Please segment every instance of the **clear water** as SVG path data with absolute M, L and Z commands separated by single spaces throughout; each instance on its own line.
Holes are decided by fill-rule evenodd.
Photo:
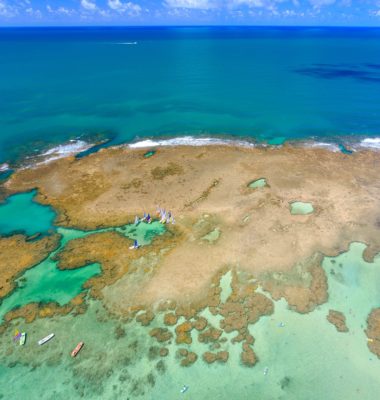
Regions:
M 150 224 L 143 222 L 137 225 L 131 224 L 125 226 L 121 228 L 116 228 L 115 230 L 133 240 L 137 240 L 139 245 L 149 245 L 154 237 L 158 235 L 162 235 L 166 230 L 165 225 L 160 223 L 159 221 L 154 221 Z
M 53 222 L 56 215 L 51 207 L 42 205 L 37 203 L 33 200 L 36 194 L 35 190 L 30 192 L 22 193 L 13 195 L 7 198 L 5 203 L 0 204 L 0 235 L 8 235 L 15 232 L 23 232 L 29 236 L 39 233 L 45 233 L 54 228 Z
M 296 201 L 298 202 L 293 202 L 290 204 L 291 214 L 296 215 L 306 215 L 312 213 L 313 213 L 314 209 L 312 204 L 311 203 Z
M 321 139 L 343 135 L 377 135 L 380 128 L 379 110 L 380 98 L 380 29 L 320 28 L 261 28 L 233 27 L 173 28 L 49 28 L 37 29 L 15 28 L 0 30 L 0 52 L 2 59 L 0 66 L 0 162 L 42 146 L 46 143 L 59 143 L 78 136 L 102 133 L 119 143 L 147 136 L 193 134 L 224 134 L 253 137 L 277 144 L 288 138 L 313 137 Z M 137 41 L 137 46 L 127 46 L 119 43 Z
M 255 338 L 254 348 L 259 360 L 254 368 L 243 367 L 239 361 L 241 345 L 228 343 L 222 346 L 231 353 L 227 365 L 214 364 L 208 365 L 200 359 L 190 368 L 179 367 L 175 355 L 178 346 L 173 342 L 168 345 L 170 355 L 163 359 L 165 371 L 158 372 L 157 360 L 148 358 L 149 348 L 157 343 L 148 336 L 147 329 L 135 323 L 126 324 L 116 318 L 112 319 L 98 301 L 90 301 L 88 312 L 73 319 L 72 315 L 38 320 L 26 326 L 17 320 L 0 338 L 0 392 L 5 398 L 78 399 L 163 399 L 173 400 L 181 398 L 207 399 L 211 398 L 219 400 L 257 398 L 262 400 L 285 399 L 334 400 L 353 399 L 376 400 L 380 389 L 380 362 L 368 349 L 364 331 L 366 318 L 371 309 L 380 305 L 380 258 L 376 258 L 374 263 L 366 263 L 361 256 L 365 246 L 354 242 L 347 253 L 334 258 L 326 257 L 322 263 L 328 277 L 329 301 L 309 314 L 302 315 L 288 309 L 286 302 L 282 300 L 275 303 L 275 313 L 262 319 L 250 329 Z M 348 333 L 339 333 L 326 319 L 329 308 L 343 312 L 347 316 Z M 23 347 L 13 344 L 11 338 L 15 328 L 26 330 L 28 334 L 28 343 Z M 41 349 L 35 342 L 50 332 L 55 332 L 56 338 Z M 68 354 L 81 339 L 86 343 L 78 358 L 74 360 Z M 195 341 L 189 348 L 198 353 L 208 350 L 206 345 Z M 206 310 L 202 313 L 217 327 L 218 319 Z M 125 330 L 125 335 L 117 339 L 114 334 L 117 325 Z M 190 387 L 185 396 L 179 393 L 184 383 Z M 152 327 L 160 324 L 160 317 L 152 323 Z M 155 382 L 150 385 L 148 378 L 151 373 Z M 223 286 L 228 287 L 227 276 Z
M 265 178 L 262 178 L 251 182 L 248 186 L 250 188 L 254 188 L 252 189 L 264 187 L 268 184 L 267 183 Z
M 61 305 L 66 304 L 83 290 L 83 284 L 90 278 L 101 273 L 101 268 L 99 264 L 93 264 L 74 270 L 59 270 L 54 262 L 49 258 L 27 271 L 17 280 L 18 286 L 16 290 L 9 296 L 3 299 L 2 303 L 0 303 L 0 322 L 6 313 L 15 308 L 31 303 L 40 302 L 45 303 L 52 302 L 56 302 Z

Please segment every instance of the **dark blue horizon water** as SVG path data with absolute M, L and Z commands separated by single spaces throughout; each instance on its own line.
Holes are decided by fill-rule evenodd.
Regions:
M 226 135 L 252 138 L 265 141 L 284 139 L 372 136 L 380 135 L 380 28 L 266 27 L 103 27 L 81 28 L 0 28 L 0 163 L 76 137 L 92 140 L 92 136 L 112 138 L 112 143 L 122 143 L 146 137 L 188 135 Z

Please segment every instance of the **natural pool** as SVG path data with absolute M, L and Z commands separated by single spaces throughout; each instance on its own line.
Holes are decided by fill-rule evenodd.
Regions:
M 153 156 L 156 152 L 156 150 L 151 150 L 147 151 L 146 154 L 145 152 L 143 156 L 145 157 L 143 158 L 149 158 Z
M 307 202 L 296 201 L 291 203 L 290 204 L 290 211 L 292 215 L 305 215 L 310 214 L 314 212 L 314 209 L 312 204 Z
M 261 178 L 256 180 L 255 180 L 249 183 L 248 187 L 253 189 L 260 188 L 267 186 L 267 182 L 265 178 Z
M 56 214 L 52 208 L 48 206 L 42 205 L 34 201 L 37 191 L 32 191 L 13 195 L 7 198 L 5 203 L 0 205 L 0 235 L 8 235 L 17 232 L 23 232 L 29 236 L 39 233 L 45 233 L 54 228 L 53 222 L 55 218 Z
M 83 284 L 89 279 L 101 273 L 101 266 L 98 264 L 92 264 L 78 269 L 66 270 L 61 270 L 57 268 L 57 263 L 53 259 L 54 255 L 66 245 L 68 241 L 90 235 L 95 233 L 114 230 L 124 235 L 132 240 L 136 239 L 140 245 L 148 245 L 156 235 L 162 235 L 166 230 L 165 226 L 157 221 L 155 221 L 150 224 L 142 222 L 137 225 L 131 224 L 117 228 L 109 228 L 96 231 L 85 231 L 63 228 L 57 228 L 57 232 L 62 235 L 60 247 L 55 251 L 46 259 L 39 264 L 24 272 L 16 281 L 18 285 L 16 289 L 0 303 L 0 321 L 4 318 L 5 314 L 15 308 L 36 302 L 56 302 L 61 305 L 67 304 L 70 300 L 83 291 Z

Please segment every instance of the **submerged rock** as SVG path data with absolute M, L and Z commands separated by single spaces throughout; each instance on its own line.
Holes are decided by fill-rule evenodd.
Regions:
M 196 353 L 192 352 L 188 352 L 186 356 L 181 361 L 181 366 L 185 366 L 185 367 L 189 366 L 193 364 L 197 361 L 198 357 Z
M 151 337 L 155 337 L 158 342 L 162 342 L 169 341 L 173 336 L 173 334 L 166 328 L 153 328 L 149 333 Z
M 169 350 L 166 348 L 160 348 L 159 354 L 161 357 L 165 357 L 169 354 Z
M 342 332 L 348 332 L 348 328 L 346 324 L 346 319 L 345 315 L 341 312 L 333 310 L 329 310 L 329 313 L 326 318 L 332 324 L 336 327 L 337 331 Z
M 168 313 L 164 315 L 164 324 L 167 325 L 171 326 L 176 324 L 178 319 L 177 315 L 176 315 L 173 313 Z
M 154 313 L 151 311 L 149 310 L 144 313 L 140 314 L 136 316 L 136 321 L 140 322 L 142 326 L 148 326 L 155 317 Z
M 372 310 L 367 319 L 367 328 L 365 331 L 368 339 L 367 344 L 371 352 L 375 354 L 380 359 L 380 307 Z
M 208 363 L 210 364 L 215 362 L 217 361 L 223 363 L 227 362 L 229 357 L 229 353 L 226 351 L 220 351 L 216 353 L 209 352 L 205 352 L 203 355 L 203 360 Z
M 248 343 L 243 343 L 243 350 L 241 354 L 241 360 L 244 365 L 251 367 L 255 365 L 257 361 L 256 355 L 255 354 L 253 350 Z
M 194 329 L 201 331 L 205 329 L 208 324 L 208 322 L 206 318 L 202 317 L 197 317 L 193 323 L 192 324 Z
M 175 330 L 176 334 L 176 343 L 179 344 L 191 344 L 192 342 L 191 335 L 191 331 L 193 327 L 191 323 L 187 321 L 177 326 Z
M 222 330 L 217 329 L 213 327 L 211 327 L 206 330 L 200 333 L 199 332 L 198 338 L 199 342 L 203 343 L 207 343 L 214 342 L 218 341 L 223 332 Z

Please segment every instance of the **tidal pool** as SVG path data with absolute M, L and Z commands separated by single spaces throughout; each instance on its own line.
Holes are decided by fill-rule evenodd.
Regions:
M 166 229 L 164 224 L 162 224 L 158 221 L 155 221 L 149 224 L 141 221 L 138 225 L 133 224 L 129 224 L 119 228 L 115 228 L 116 231 L 123 234 L 129 238 L 133 240 L 137 240 L 140 245 L 149 245 L 152 241 L 155 236 L 161 235 L 165 233 Z M 109 229 L 112 230 L 113 228 Z
M 312 204 L 310 203 L 298 201 L 297 201 L 290 203 L 290 210 L 292 215 L 306 215 L 314 212 L 314 209 Z
M 262 178 L 255 180 L 250 183 L 249 183 L 248 187 L 251 188 L 255 189 L 256 188 L 261 188 L 267 186 L 267 182 L 265 178 Z
M 145 157 L 143 158 L 149 158 L 153 156 L 156 152 L 155 150 L 151 150 L 147 151 L 146 154 L 145 152 L 143 156 Z
M 42 205 L 34 201 L 37 191 L 32 191 L 13 195 L 7 198 L 5 203 L 0 205 L 0 235 L 8 235 L 17 232 L 22 232 L 29 236 L 39 233 L 45 233 L 54 228 L 53 222 L 55 218 L 56 214 L 52 208 L 48 206 Z

